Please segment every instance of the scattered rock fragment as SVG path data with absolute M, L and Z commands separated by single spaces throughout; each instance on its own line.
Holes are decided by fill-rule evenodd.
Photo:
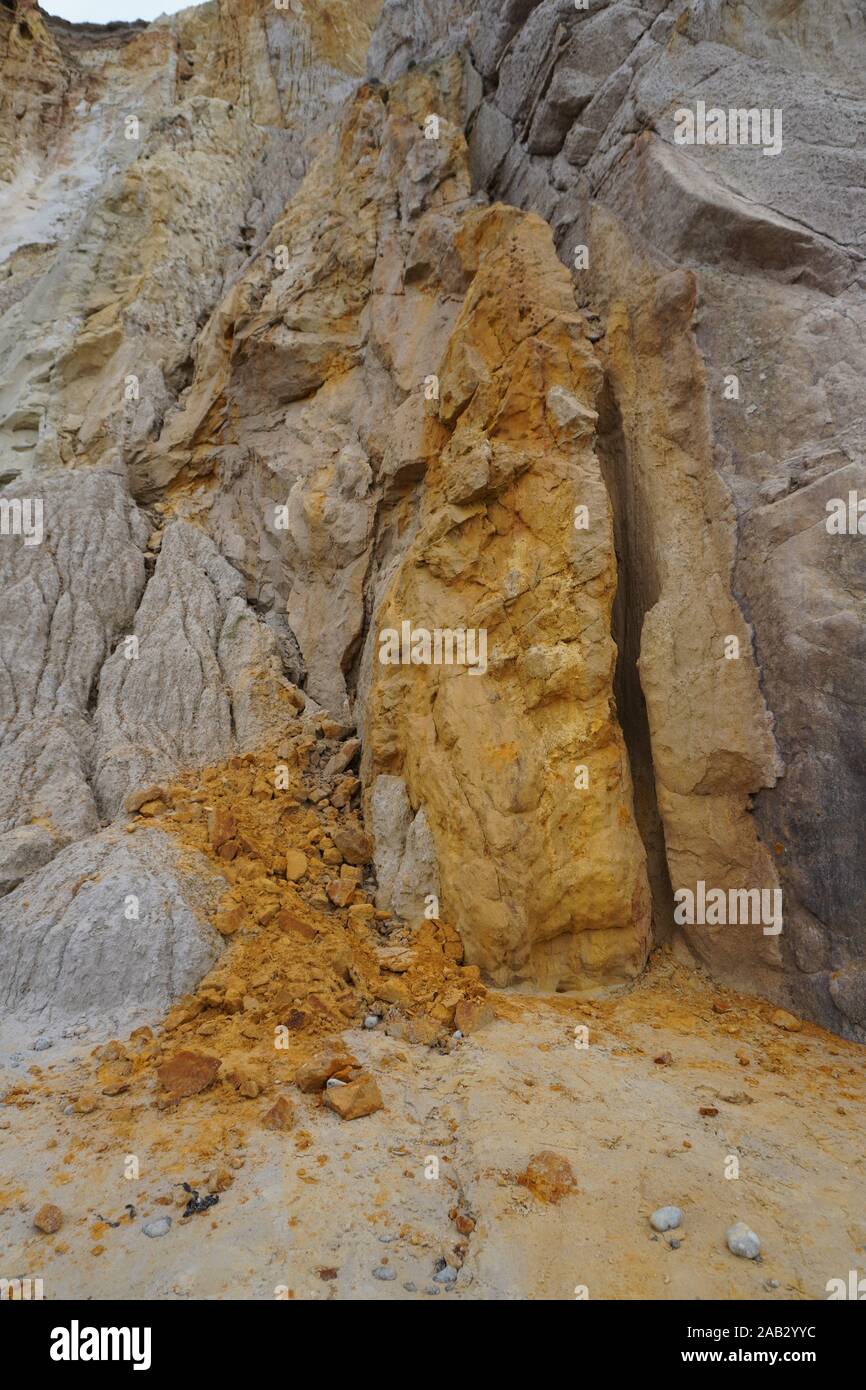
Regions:
M 802 1030 L 803 1025 L 802 1020 L 787 1011 L 782 1009 L 778 1009 L 771 1016 L 771 1023 L 778 1028 L 790 1032 L 798 1032 Z
M 151 785 L 143 789 L 130 793 L 123 802 L 123 809 L 128 813 L 133 814 L 139 811 L 147 804 L 161 802 L 167 805 L 170 799 L 165 789 L 158 785 Z
M 219 1072 L 221 1063 L 219 1058 L 190 1051 L 181 1051 L 157 1068 L 157 1075 L 170 1100 L 177 1100 L 197 1094 L 211 1085 Z
M 387 1266 L 379 1266 L 372 1269 L 373 1277 L 381 1281 L 388 1282 L 396 1280 L 396 1272 L 391 1268 Z
M 295 1076 L 295 1083 L 302 1092 L 309 1093 L 323 1089 L 328 1079 L 336 1073 L 358 1065 L 357 1058 L 347 1051 L 340 1041 L 329 1043 L 320 1051 L 299 1066 Z
M 729 1228 L 726 1234 L 726 1241 L 728 1248 L 734 1255 L 752 1260 L 756 1259 L 760 1256 L 761 1248 L 759 1237 L 743 1222 L 739 1221 Z
M 218 852 L 226 843 L 234 840 L 237 833 L 237 824 L 234 814 L 225 808 L 217 808 L 209 813 L 208 822 L 208 834 L 212 848 Z
M 358 828 L 349 825 L 334 830 L 332 837 L 334 845 L 347 863 L 356 866 L 363 866 L 371 861 L 373 848 L 372 842 L 366 834 Z
M 158 1238 L 166 1235 L 171 1228 L 172 1220 L 170 1216 L 163 1216 L 145 1224 L 142 1228 L 143 1234 L 150 1238 Z
M 517 1178 L 518 1184 L 527 1188 L 541 1201 L 556 1204 L 577 1188 L 571 1165 L 565 1157 L 550 1150 L 544 1150 L 532 1156 L 527 1166 Z
M 50 1203 L 45 1203 L 35 1215 L 33 1223 L 36 1228 L 46 1234 L 53 1234 L 60 1230 L 63 1223 L 63 1215 L 59 1207 Z
M 298 882 L 307 874 L 308 862 L 306 854 L 296 848 L 287 850 L 285 866 L 286 878 L 291 882 Z
M 289 1100 L 284 1096 L 279 1096 L 273 1105 L 263 1114 L 261 1122 L 265 1128 L 280 1132 L 288 1131 L 294 1125 L 294 1108 Z
M 357 1079 L 338 1087 L 326 1090 L 323 1103 L 345 1120 L 353 1120 L 373 1113 L 383 1108 L 383 1101 L 377 1084 L 373 1077 L 365 1074 Z
M 661 1233 L 678 1228 L 681 1224 L 683 1217 L 682 1210 L 673 1204 L 656 1209 L 650 1216 L 650 1224 L 654 1230 Z
M 349 880 L 343 879 L 329 881 L 326 886 L 327 897 L 337 907 L 346 907 L 350 901 L 355 891 L 355 885 Z

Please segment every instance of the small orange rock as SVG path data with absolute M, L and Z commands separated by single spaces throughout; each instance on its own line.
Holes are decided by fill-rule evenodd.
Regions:
M 362 866 L 368 863 L 372 857 L 373 844 L 368 836 L 358 828 L 353 826 L 347 826 L 334 830 L 332 836 L 334 845 L 349 865 Z
M 324 1104 L 345 1120 L 351 1120 L 371 1114 L 383 1108 L 383 1101 L 377 1084 L 373 1077 L 366 1074 L 344 1085 L 326 1089 L 324 1095 Z
M 454 1013 L 454 1027 L 465 1036 L 494 1021 L 494 1013 L 489 1004 L 482 1000 L 473 1000 L 463 999 L 456 1005 Z
M 225 808 L 217 808 L 210 812 L 208 818 L 208 835 L 213 848 L 216 852 L 228 841 L 235 840 L 237 829 L 235 816 Z
M 332 880 L 326 884 L 326 893 L 331 902 L 338 907 L 346 907 L 354 895 L 355 885 L 349 880 Z
M 358 1065 L 357 1059 L 348 1051 L 340 1040 L 332 1040 L 319 1052 L 298 1067 L 295 1077 L 295 1083 L 302 1092 L 309 1093 L 322 1089 L 329 1078 L 344 1068 Z
M 566 1158 L 550 1150 L 545 1150 L 533 1155 L 526 1168 L 517 1178 L 518 1183 L 527 1188 L 541 1201 L 556 1204 L 577 1187 L 570 1163 Z
M 263 1114 L 261 1122 L 264 1127 L 275 1131 L 284 1132 L 292 1128 L 295 1118 L 294 1109 L 290 1101 L 285 1096 L 279 1096 L 271 1108 Z
M 233 935 L 245 924 L 245 913 L 243 908 L 237 907 L 218 914 L 214 922 L 215 929 L 225 937 Z
M 224 1167 L 220 1167 L 209 1174 L 206 1183 L 207 1190 L 211 1193 L 221 1193 L 227 1190 L 231 1186 L 234 1181 L 234 1176 L 228 1168 Z
M 34 1217 L 34 1224 L 36 1228 L 47 1234 L 53 1234 L 60 1230 L 63 1223 L 63 1214 L 57 1206 L 49 1203 L 42 1206 Z
M 308 863 L 306 854 L 297 849 L 291 849 L 286 852 L 285 867 L 286 878 L 291 882 L 297 882 L 306 875 Z
M 170 1099 L 179 1099 L 199 1093 L 212 1084 L 222 1064 L 218 1058 L 189 1051 L 181 1051 L 157 1068 L 157 1074 L 162 1085 L 169 1094 Z
M 796 1032 L 801 1031 L 803 1025 L 801 1020 L 787 1011 L 779 1009 L 773 1013 L 770 1021 L 775 1026 L 789 1032 Z

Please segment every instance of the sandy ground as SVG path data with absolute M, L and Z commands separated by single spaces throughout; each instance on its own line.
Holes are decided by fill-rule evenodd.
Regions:
M 380 1083 L 385 1109 L 348 1123 L 289 1086 L 297 1117 L 288 1134 L 261 1127 L 262 1102 L 218 1099 L 207 1091 L 167 1110 L 156 1107 L 156 1093 L 106 1098 L 96 1114 L 65 1114 L 88 1065 L 88 1050 L 36 1054 L 3 1078 L 6 1103 L 0 1112 L 0 1277 L 42 1277 L 45 1298 L 573 1299 L 581 1287 L 589 1298 L 822 1299 L 828 1280 L 866 1269 L 866 1215 L 862 1134 L 865 1050 L 806 1024 L 793 1033 L 773 1025 L 771 1005 L 716 989 L 658 952 L 647 977 L 626 992 L 589 1004 L 566 997 L 490 994 L 497 1018 L 447 1052 L 352 1028 L 343 1037 Z M 569 1160 L 576 1186 L 557 1200 L 545 1201 L 517 1180 L 533 1155 L 547 1149 Z M 184 1181 L 199 1189 L 218 1170 L 232 1179 L 211 1209 L 183 1219 Z M 761 1261 L 736 1258 L 726 1248 L 725 1231 L 741 1219 L 762 1238 Z M 685 1216 L 679 1231 L 656 1237 L 647 1219 L 656 1206 L 679 1204 Z M 44 1202 L 57 1203 L 65 1217 L 54 1236 L 35 1230 L 32 1217 Z M 148 1239 L 141 1227 L 165 1214 L 173 1220 L 165 1237 Z M 457 1271 L 454 1285 L 433 1282 L 443 1259 Z M 43 1067 L 35 1090 L 20 1090 L 32 1063 Z M 588 1047 L 575 1047 L 575 1027 L 588 1027 Z M 139 1177 L 125 1178 L 131 1156 L 138 1159 Z

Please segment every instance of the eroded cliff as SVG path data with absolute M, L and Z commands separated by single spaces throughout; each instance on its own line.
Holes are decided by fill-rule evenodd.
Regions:
M 754 1021 L 764 1070 L 804 1078 L 809 1060 L 856 1056 L 810 1030 L 795 1068 L 772 1040 L 800 1020 L 710 992 L 701 976 L 784 1006 L 854 1042 L 866 1042 L 866 946 L 863 933 L 862 538 L 827 526 L 828 505 L 861 487 L 864 283 L 862 11 L 855 3 L 724 5 L 713 0 L 522 0 L 502 6 L 408 0 L 215 0 L 148 25 L 73 26 L 47 17 L 32 0 L 0 0 L 0 1001 L 16 1070 L 32 1048 L 118 1041 L 9 1095 L 45 1122 L 74 1086 L 71 1116 L 97 1114 L 119 1144 L 161 1145 L 144 1110 L 185 1100 L 217 1193 L 240 1128 L 292 1129 L 286 1092 L 340 1029 L 369 1030 L 316 1084 L 334 1116 L 375 1114 L 382 1100 L 368 1069 L 403 1065 L 387 1038 L 448 1060 L 495 1014 L 493 1067 L 529 1066 L 517 1036 L 541 1008 L 537 1048 L 554 1048 L 559 1008 L 492 991 L 568 995 L 567 1049 L 585 1020 L 622 1019 L 635 1054 L 693 1032 L 717 1064 L 724 1103 L 746 1103 L 724 1070 L 751 1065 L 734 1047 Z M 764 142 L 682 143 L 676 113 L 703 103 L 779 113 Z M 504 1213 L 476 1173 L 430 1222 L 454 1222 L 462 1241 L 441 1248 L 446 1269 L 463 1269 L 479 1207 L 499 1241 Z M 499 1276 L 474 1245 L 481 1296 L 523 1296 L 522 1275 Z M 483 1119 L 462 1161 L 482 1169 L 493 1134 Z M 639 981 L 655 946 L 655 973 L 616 1004 L 607 992 Z M 781 1149 L 796 1127 L 782 1107 L 770 1126 Z M 606 1040 L 605 1077 L 615 1090 L 619 1049 Z

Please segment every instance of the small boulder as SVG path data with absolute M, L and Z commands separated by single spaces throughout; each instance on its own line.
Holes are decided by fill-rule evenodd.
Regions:
M 300 880 L 306 875 L 308 863 L 306 854 L 297 849 L 289 849 L 286 854 L 285 868 L 287 881 L 296 882 Z
M 655 1210 L 650 1217 L 650 1223 L 653 1229 L 658 1232 L 664 1232 L 680 1227 L 682 1220 L 682 1211 L 678 1206 L 668 1205 Z
M 34 1217 L 34 1226 L 45 1234 L 53 1234 L 60 1230 L 63 1223 L 63 1215 L 60 1209 L 56 1205 L 48 1203 L 42 1206 Z
M 762 1251 L 759 1238 L 744 1222 L 740 1221 L 729 1228 L 726 1234 L 726 1241 L 728 1248 L 734 1255 L 752 1260 L 757 1259 Z
M 321 1050 L 298 1067 L 295 1076 L 295 1083 L 302 1092 L 311 1093 L 323 1089 L 328 1079 L 336 1073 L 358 1065 L 357 1060 L 338 1039 L 328 1044 Z
M 770 1020 L 773 1025 L 788 1032 L 797 1032 L 802 1030 L 803 1025 L 801 1020 L 787 1011 L 782 1009 L 778 1009 L 772 1015 Z
M 351 1120 L 371 1114 L 383 1108 L 383 1101 L 377 1084 L 373 1077 L 366 1074 L 344 1085 L 326 1090 L 323 1103 L 345 1120 Z
M 556 1204 L 576 1188 L 576 1183 L 571 1165 L 567 1159 L 553 1151 L 545 1150 L 532 1156 L 526 1168 L 517 1178 L 517 1182 L 528 1189 L 540 1200 L 546 1203 Z
M 371 861 L 373 848 L 372 841 L 362 830 L 353 826 L 344 826 L 333 831 L 332 836 L 334 845 L 348 864 L 356 866 L 363 866 Z
M 264 1113 L 261 1120 L 263 1127 L 280 1132 L 290 1131 L 294 1123 L 294 1108 L 289 1100 L 284 1096 L 280 1096 L 269 1110 Z
M 157 1076 L 170 1099 L 177 1100 L 199 1093 L 211 1085 L 219 1072 L 221 1063 L 218 1058 L 190 1051 L 181 1051 L 157 1068 Z
M 216 808 L 209 813 L 208 820 L 208 834 L 212 848 L 218 852 L 225 843 L 235 840 L 237 831 L 236 819 L 233 813 L 224 808 Z

